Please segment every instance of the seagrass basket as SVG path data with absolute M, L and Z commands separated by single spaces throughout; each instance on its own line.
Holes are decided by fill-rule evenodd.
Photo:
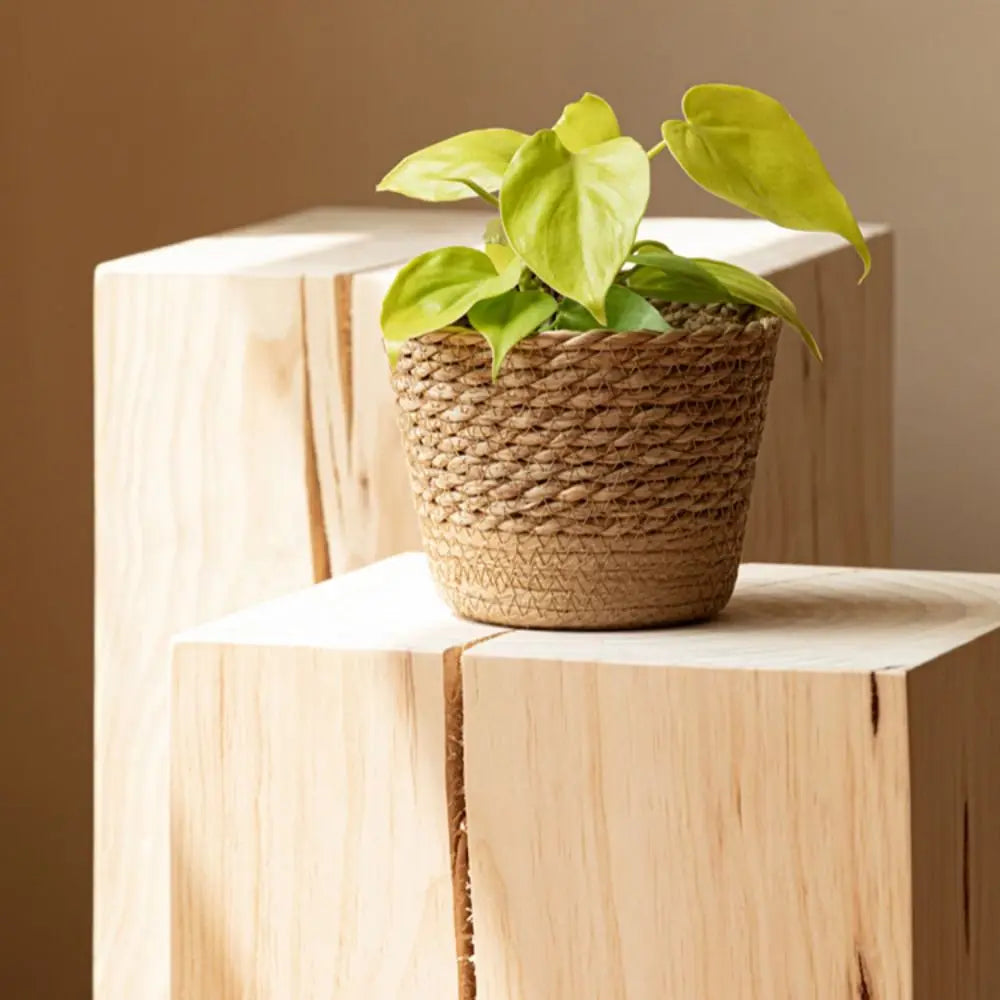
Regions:
M 497 383 L 491 380 L 489 347 L 478 335 L 439 332 L 412 340 L 403 347 L 392 379 L 425 548 L 436 583 L 456 613 L 485 622 L 518 627 L 597 629 L 637 627 L 702 620 L 717 614 L 730 599 L 735 582 L 781 321 L 749 308 L 680 306 L 663 310 L 674 329 L 667 333 L 547 332 L 523 340 L 507 357 Z

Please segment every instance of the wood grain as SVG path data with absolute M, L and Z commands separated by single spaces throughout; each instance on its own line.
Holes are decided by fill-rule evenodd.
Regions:
M 177 1000 L 242 1000 L 247 997 L 293 997 L 297 1000 L 394 1000 L 399 997 L 449 997 L 457 995 L 455 936 L 444 774 L 445 743 L 441 657 L 373 652 L 352 655 L 326 651 L 181 645 L 175 653 L 173 794 L 172 799 L 173 997 Z
M 599 662 L 630 666 L 657 667 L 675 665 L 732 670 L 835 672 L 868 672 L 911 667 L 932 660 L 995 629 L 1000 598 L 1000 576 L 991 574 L 926 572 L 757 564 L 742 564 L 733 598 L 719 617 L 709 624 L 682 628 L 597 633 L 517 631 L 489 645 L 493 659 L 550 660 L 557 649 L 560 661 L 578 663 Z
M 802 996 L 844 1000 L 863 962 L 873 996 L 903 997 L 909 994 L 910 915 L 905 688 L 897 677 L 881 681 L 879 737 L 870 726 L 869 676 L 643 669 L 537 661 L 496 664 L 486 650 L 466 657 L 466 771 L 479 1000 L 535 1000 L 568 996 L 585 1000 L 647 1000 L 667 996 L 760 1000 Z
M 1000 959 L 995 942 L 1000 920 L 1000 780 L 996 771 L 1000 753 L 1000 633 L 991 632 L 908 675 L 912 785 L 912 838 L 913 844 L 915 1000 L 950 998 L 985 1000 L 1000 996 Z
M 307 1000 L 395 1000 L 400 997 L 457 997 L 456 910 L 451 871 L 453 830 L 447 765 L 446 698 L 450 668 L 462 646 L 494 633 L 492 628 L 455 620 L 436 598 L 420 559 L 402 557 L 188 633 L 174 647 L 171 817 L 173 997 L 177 1000 L 244 1000 L 249 997 Z M 385 632 L 374 632 L 385 615 L 379 600 L 395 579 L 408 581 L 418 592 Z
M 891 566 L 891 517 L 893 413 L 893 238 L 888 232 L 869 239 L 873 260 L 872 275 L 857 288 L 857 257 L 848 247 L 770 273 L 770 278 L 796 302 L 804 319 L 821 342 L 825 360 L 821 366 L 808 358 L 793 332 L 786 329 L 780 345 L 748 522 L 743 557 L 749 561 L 786 561 L 812 564 L 874 566 Z
M 309 276 L 304 279 L 305 322 L 308 350 L 308 372 L 323 523 L 333 572 L 343 572 L 363 566 L 387 554 L 419 548 L 420 542 L 405 463 L 402 458 L 384 350 L 371 322 L 357 321 L 355 310 L 370 318 L 376 316 L 393 274 L 383 269 L 356 291 L 356 275 L 340 275 L 335 278 Z
M 503 631 L 454 618 L 436 594 L 423 556 L 405 554 L 184 632 L 175 645 L 172 761 L 174 1000 L 234 1000 L 246 997 L 423 997 L 498 1000 L 659 1000 L 663 997 L 814 998 L 822 1000 L 993 1000 L 1000 985 L 1000 960 L 990 934 L 1000 916 L 1000 821 L 994 765 L 1000 746 L 1000 575 L 746 564 L 729 610 L 711 624 L 627 633 Z
M 178 276 L 124 276 L 104 274 L 97 284 L 96 395 L 96 478 L 95 901 L 95 991 L 100 1000 L 166 998 L 168 986 L 168 720 L 169 716 L 168 641 L 174 631 L 314 579 L 303 419 L 305 407 L 298 281 L 278 279 L 264 289 L 258 281 L 236 277 L 210 282 Z
M 387 406 L 379 420 L 367 420 L 366 392 L 348 452 L 331 448 L 343 411 L 343 359 L 328 338 L 338 325 L 334 305 L 323 301 L 323 288 L 333 296 L 337 274 L 401 259 L 451 238 L 474 240 L 482 222 L 467 214 L 331 208 L 102 264 L 95 280 L 95 394 L 96 536 L 94 990 L 97 1000 L 166 1000 L 169 991 L 168 758 L 169 693 L 168 640 L 173 633 L 343 569 L 411 547 L 416 536 L 408 501 L 400 518 L 390 496 L 346 507 L 346 520 L 320 511 L 335 509 L 329 455 L 343 462 L 337 473 L 348 497 L 369 496 L 364 477 L 381 489 L 381 477 L 350 456 L 391 456 L 398 447 Z M 370 386 L 386 376 L 382 360 L 363 374 Z
M 417 545 L 418 535 L 396 431 L 378 328 L 380 299 L 400 262 L 431 246 L 476 242 L 484 217 L 460 211 L 337 208 L 314 211 L 108 263 L 97 270 L 95 319 L 97 532 L 96 545 L 95 1000 L 166 1000 L 168 987 L 167 762 L 169 693 L 167 645 L 169 634 L 229 611 Z M 786 336 L 770 417 L 749 533 L 747 551 L 758 558 L 867 563 L 887 560 L 887 499 L 880 478 L 888 466 L 880 427 L 848 435 L 834 463 L 822 442 L 861 392 L 882 400 L 888 376 L 881 363 L 850 370 L 850 384 L 804 368 L 800 346 Z M 679 251 L 723 257 L 802 287 L 808 299 L 829 256 L 841 260 L 836 240 L 816 234 L 791 234 L 752 220 L 653 220 L 644 225 L 643 234 L 668 239 Z M 889 341 L 876 304 L 859 329 L 853 325 L 877 288 L 880 303 L 891 299 L 891 268 L 881 268 L 859 292 L 849 267 L 838 263 L 823 280 L 824 310 L 852 317 L 826 323 L 856 351 L 856 339 Z M 875 257 L 889 244 L 884 227 L 869 229 Z M 827 418 L 816 420 L 815 397 L 825 393 Z M 856 529 L 862 515 L 875 527 L 867 535 Z
M 987 1000 L 999 994 L 1000 959 L 987 940 L 1000 915 L 1000 838 L 995 776 L 1000 648 L 1000 576 L 746 566 L 728 617 L 702 627 L 613 635 L 510 632 L 464 653 L 466 802 L 479 1000 L 652 1000 L 666 996 L 756 1000 L 806 996 L 820 1000 Z

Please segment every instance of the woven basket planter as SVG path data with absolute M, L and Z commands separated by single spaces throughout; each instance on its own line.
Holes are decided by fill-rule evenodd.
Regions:
M 735 581 L 781 321 L 731 306 L 677 307 L 664 313 L 675 329 L 668 333 L 550 332 L 527 338 L 508 355 L 497 383 L 491 381 L 489 348 L 479 336 L 441 332 L 405 343 L 392 379 L 424 543 L 433 576 L 449 604 L 461 615 L 499 625 L 548 628 L 625 628 L 701 620 L 715 615 L 728 603 Z

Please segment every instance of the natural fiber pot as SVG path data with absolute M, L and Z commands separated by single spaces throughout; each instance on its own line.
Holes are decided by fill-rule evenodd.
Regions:
M 461 615 L 498 625 L 549 628 L 623 628 L 695 621 L 715 616 L 729 600 L 735 583 L 781 321 L 733 306 L 687 307 L 663 310 L 674 329 L 670 333 L 548 332 L 525 339 L 507 356 L 498 380 L 492 382 L 489 347 L 479 336 L 440 332 L 405 343 L 392 378 L 425 547 L 434 579 L 451 607 Z

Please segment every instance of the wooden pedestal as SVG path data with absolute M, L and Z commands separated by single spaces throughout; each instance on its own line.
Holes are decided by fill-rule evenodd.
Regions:
M 470 212 L 356 208 L 320 210 L 103 264 L 96 276 L 96 393 L 95 1000 L 166 1000 L 169 968 L 167 844 L 168 637 L 177 630 L 419 545 L 378 328 L 379 301 L 402 260 L 433 246 L 478 241 L 484 217 Z M 890 561 L 892 245 L 885 227 L 867 227 L 875 271 L 859 289 L 856 255 L 831 237 L 785 232 L 755 220 L 651 220 L 644 231 L 683 252 L 726 258 L 769 276 L 796 299 L 827 353 L 825 366 L 811 362 L 793 333 L 783 336 L 744 550 L 748 559 L 877 565 Z
M 993 1000 L 1000 995 L 1000 953 L 993 945 L 1000 905 L 1000 576 L 746 565 L 730 607 L 715 623 L 671 630 L 619 633 L 552 633 L 498 630 L 453 618 L 434 596 L 422 557 L 402 556 L 187 633 L 175 646 L 172 758 L 173 1000 L 272 998 L 360 1000 L 664 1000 Z

